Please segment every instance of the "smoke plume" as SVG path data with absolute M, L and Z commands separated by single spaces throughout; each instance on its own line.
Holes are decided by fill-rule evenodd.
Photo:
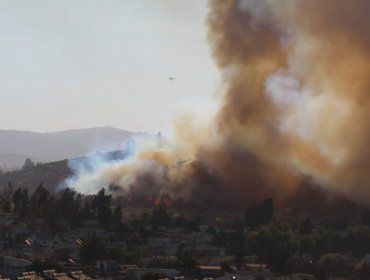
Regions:
M 299 187 L 301 178 L 291 179 L 290 173 L 300 174 L 312 177 L 317 183 L 331 191 L 347 195 L 351 198 L 363 202 L 369 201 L 370 173 L 370 151 L 368 147 L 370 132 L 370 114 L 369 107 L 370 81 L 369 77 L 370 63 L 370 19 L 367 14 L 370 10 L 370 3 L 366 1 L 347 1 L 343 0 L 311 1 L 300 0 L 296 1 L 253 0 L 248 1 L 210 1 L 209 25 L 210 29 L 210 39 L 214 56 L 220 68 L 227 72 L 224 76 L 227 89 L 218 118 L 219 132 L 241 154 L 251 153 L 259 162 L 258 172 L 263 172 L 263 178 L 271 178 L 289 189 Z
M 272 195 L 281 204 L 307 199 L 317 193 L 306 189 L 320 189 L 324 192 L 346 197 L 350 200 L 367 204 L 370 200 L 370 112 L 370 2 L 366 0 L 349 1 L 345 0 L 239 0 L 211 0 L 209 4 L 208 24 L 209 30 L 209 41 L 213 56 L 222 73 L 224 90 L 219 110 L 216 116 L 209 124 L 201 125 L 187 117 L 181 118 L 176 127 L 175 138 L 171 141 L 157 138 L 141 141 L 126 159 L 115 161 L 102 161 L 89 171 L 79 168 L 69 182 L 78 189 L 92 189 L 109 184 L 118 185 L 123 192 L 167 193 L 175 197 L 182 197 L 192 199 L 226 199 L 233 197 L 248 204 Z

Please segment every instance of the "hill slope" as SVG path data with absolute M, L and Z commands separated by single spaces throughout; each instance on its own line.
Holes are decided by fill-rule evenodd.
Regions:
M 126 140 L 134 135 L 141 134 L 110 127 L 98 127 L 100 128 L 77 129 L 51 133 L 39 133 L 26 131 L 6 130 L 0 130 L 0 168 L 4 170 L 9 170 L 21 167 L 27 157 L 36 162 L 49 162 L 79 157 L 83 156 L 92 151 L 99 151 L 103 152 L 111 150 L 118 150 Z

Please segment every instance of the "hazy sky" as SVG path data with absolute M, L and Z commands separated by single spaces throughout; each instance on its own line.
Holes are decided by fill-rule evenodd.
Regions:
M 112 126 L 135 131 L 155 132 L 159 130 L 167 132 L 180 111 L 195 110 L 200 117 L 208 116 L 215 106 L 213 100 L 219 81 L 219 74 L 211 59 L 207 39 L 205 20 L 207 12 L 207 2 L 202 0 L 67 0 L 60 1 L 47 0 L 0 0 L 0 34 L 1 38 L 0 51 L 0 129 L 17 129 L 37 131 L 55 131 L 73 128 L 80 128 L 100 126 Z M 175 81 L 170 82 L 169 77 L 176 77 Z

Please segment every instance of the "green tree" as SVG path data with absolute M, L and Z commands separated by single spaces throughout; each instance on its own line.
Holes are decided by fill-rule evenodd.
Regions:
M 13 186 L 11 182 L 8 182 L 8 186 L 1 191 L 0 196 L 1 210 L 6 213 L 10 213 L 12 209 L 12 205 L 11 205 L 13 193 Z
M 313 279 L 318 280 L 327 280 L 328 278 L 328 277 L 324 269 L 319 269 L 321 270 L 316 271 L 314 276 L 315 278 Z
M 227 244 L 227 249 L 230 254 L 235 255 L 235 259 L 237 266 L 239 270 L 242 264 L 242 260 L 246 253 L 245 250 L 246 237 L 242 229 L 238 228 L 235 232 L 230 233 Z
M 21 188 L 17 188 L 13 193 L 12 199 L 13 205 L 13 212 L 19 216 L 21 218 L 25 218 L 27 214 L 28 210 L 28 190 L 27 188 L 23 189 Z
M 318 267 L 321 269 L 318 271 L 324 271 L 326 276 L 333 277 L 350 277 L 352 272 L 351 269 L 348 269 L 348 265 L 346 265 L 347 261 L 345 257 L 339 254 L 327 254 L 321 256 L 318 262 Z
M 48 269 L 53 269 L 57 272 L 62 272 L 63 268 L 57 263 L 49 260 L 36 260 L 32 262 L 32 264 L 26 267 L 26 271 L 34 271 L 40 273 Z
M 363 225 L 370 226 L 370 209 L 366 209 L 364 210 L 363 211 L 361 217 L 360 224 Z
M 163 273 L 157 273 L 149 272 L 145 274 L 139 279 L 142 280 L 156 280 L 160 279 L 167 278 L 167 275 Z
M 79 202 L 80 206 L 76 214 L 73 216 L 72 223 L 73 226 L 77 227 L 82 225 L 84 220 L 89 219 L 90 219 L 92 214 L 90 210 L 91 210 L 90 203 L 87 201 L 83 202 L 81 197 L 81 199 L 79 199 Z
M 343 235 L 341 231 L 330 229 L 332 228 L 321 228 L 319 231 L 314 233 L 310 235 L 308 235 L 313 237 L 313 243 L 312 252 L 310 252 L 313 256 L 318 257 L 323 254 L 325 254 L 329 252 L 334 253 L 339 253 L 343 252 Z
M 102 188 L 94 198 L 92 205 L 95 211 L 97 219 L 98 219 L 100 226 L 104 227 L 108 227 L 110 225 L 112 213 L 111 212 L 111 195 L 107 195 L 105 192 L 105 188 Z
M 86 264 L 92 264 L 94 260 L 95 261 L 104 257 L 106 252 L 106 249 L 105 242 L 101 239 L 94 237 L 91 238 L 91 239 L 86 242 L 84 242 L 79 255 L 81 263 Z
M 23 188 L 20 194 L 21 207 L 19 215 L 20 215 L 20 218 L 25 218 L 27 216 L 29 208 L 29 199 L 28 190 L 27 188 Z
M 250 249 L 257 255 L 260 262 L 264 262 L 269 265 L 274 272 L 285 273 L 290 272 L 291 258 L 298 253 L 300 245 L 299 240 L 287 225 L 281 224 L 267 226 L 262 226 L 257 233 L 251 236 L 248 240 L 250 243 Z
M 152 215 L 150 220 L 152 225 L 152 227 L 157 228 L 155 227 L 160 226 L 169 225 L 170 221 L 170 218 L 167 212 L 166 208 L 162 207 L 153 210 Z
M 22 167 L 22 170 L 29 170 L 33 168 L 33 166 L 34 168 L 36 164 L 29 158 L 27 158 L 24 163 Z
M 122 223 L 122 209 L 121 205 L 118 205 L 114 208 L 113 213 L 112 221 L 115 226 L 120 226 Z
M 59 198 L 57 202 L 58 215 L 59 217 L 67 219 L 71 221 L 75 217 L 76 217 L 78 211 L 80 207 L 80 204 L 81 194 L 79 194 L 74 190 L 67 188 L 61 192 L 61 193 Z
M 299 226 L 299 232 L 302 234 L 310 234 L 312 232 L 312 228 L 311 219 L 309 218 L 307 218 L 301 222 Z
M 316 239 L 314 235 L 312 234 L 305 234 L 303 235 L 299 235 L 300 243 L 300 248 L 301 254 L 309 254 L 314 255 L 315 251 L 317 251 L 316 244 Z
M 50 193 L 43 187 L 43 183 L 40 183 L 39 185 L 32 195 L 30 199 L 30 207 L 31 215 L 38 218 L 46 218 L 49 214 L 50 210 Z
M 123 261 L 125 256 L 124 255 L 124 248 L 119 246 L 116 246 L 112 247 L 106 248 L 106 257 L 111 260 L 115 260 L 119 262 L 121 262 Z
M 362 257 L 366 254 L 370 252 L 370 227 L 366 226 L 357 226 L 355 227 L 350 227 L 345 230 L 343 237 L 343 248 L 344 246 L 346 252 L 350 252 L 353 255 L 357 257 Z
M 274 199 L 270 198 L 265 200 L 260 204 L 256 206 L 250 208 L 246 211 L 245 218 L 245 223 L 246 225 L 251 227 L 255 227 L 262 224 L 270 224 L 273 216 L 274 211 L 273 200 Z
M 180 247 L 176 255 L 180 262 L 181 269 L 185 276 L 191 277 L 189 276 L 194 276 L 195 272 L 195 268 L 197 264 L 197 263 L 190 251 L 186 250 L 185 251 L 182 249 Z
M 49 198 L 47 202 L 47 212 L 42 216 L 45 220 L 47 224 L 50 228 L 54 228 L 56 220 L 57 220 L 58 216 L 58 206 L 56 197 L 53 195 L 49 195 Z
M 22 207 L 21 197 L 22 191 L 22 189 L 20 188 L 18 188 L 14 191 L 12 199 L 13 203 L 13 210 L 15 214 L 19 215 L 21 211 Z

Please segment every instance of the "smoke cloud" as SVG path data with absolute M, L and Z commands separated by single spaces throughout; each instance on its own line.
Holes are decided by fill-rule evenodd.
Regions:
M 233 197 L 244 203 L 251 203 L 272 195 L 283 208 L 298 201 L 317 196 L 316 188 L 326 193 L 343 196 L 360 203 L 368 203 L 370 199 L 370 101 L 370 2 L 366 0 L 349 1 L 345 0 L 277 0 L 211 0 L 209 4 L 208 24 L 209 30 L 209 41 L 213 56 L 222 74 L 224 91 L 218 112 L 210 123 L 200 124 L 188 117 L 182 117 L 176 125 L 175 137 L 171 141 L 157 138 L 137 141 L 129 156 L 117 161 L 99 159 L 90 169 L 74 168 L 75 174 L 67 183 L 81 190 L 92 191 L 102 186 L 112 184 L 119 186 L 122 192 L 168 193 L 174 197 L 182 197 L 192 199 L 227 199 Z
M 276 170 L 284 169 L 288 172 L 312 177 L 318 184 L 331 191 L 343 194 L 358 201 L 365 202 L 369 201 L 370 173 L 370 151 L 367 147 L 370 133 L 370 116 L 369 109 L 370 80 L 368 75 L 370 68 L 370 20 L 367 14 L 370 10 L 370 3 L 366 1 L 315 1 L 294 0 L 272 1 L 266 0 L 246 1 L 210 1 L 209 25 L 210 29 L 210 40 L 215 58 L 220 68 L 232 69 L 232 75 L 224 75 L 227 90 L 218 119 L 220 131 L 241 153 L 250 153 L 259 159 L 261 165 L 257 170 L 265 169 L 264 177 L 271 177 L 268 166 Z M 300 178 L 292 182 L 292 188 L 300 187 Z M 290 185 L 282 181 L 285 186 Z

